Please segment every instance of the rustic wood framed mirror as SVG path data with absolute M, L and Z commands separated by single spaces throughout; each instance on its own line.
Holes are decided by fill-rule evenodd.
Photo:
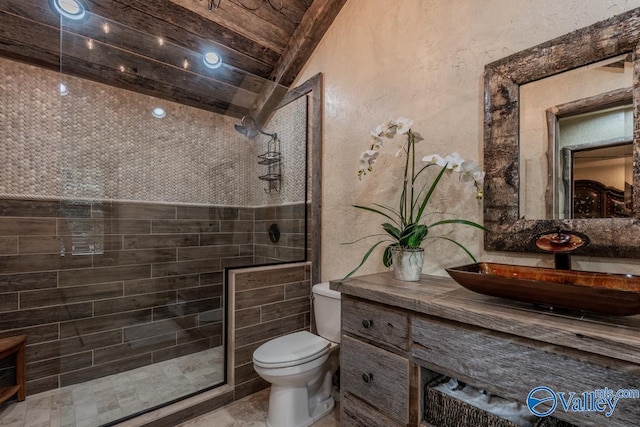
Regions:
M 489 64 L 485 68 L 484 148 L 485 182 L 484 225 L 491 230 L 485 234 L 485 249 L 489 251 L 530 252 L 538 251 L 533 243 L 534 237 L 543 232 L 560 227 L 588 235 L 591 242 L 589 246 L 579 250 L 578 254 L 595 256 L 632 258 L 640 256 L 640 125 L 638 102 L 640 98 L 640 53 L 638 46 L 640 39 L 640 7 L 578 30 Z M 631 54 L 633 66 L 633 207 L 629 218 L 568 219 L 527 219 L 520 214 L 519 193 L 521 180 L 520 171 L 520 138 L 519 133 L 520 109 L 520 89 L 522 85 L 623 54 Z M 539 185 L 540 198 L 545 199 L 545 185 Z

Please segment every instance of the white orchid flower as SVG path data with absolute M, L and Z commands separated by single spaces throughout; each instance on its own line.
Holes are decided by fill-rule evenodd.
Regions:
M 379 152 L 375 150 L 367 150 L 361 154 L 359 161 L 359 169 L 358 173 L 359 177 L 367 173 L 365 171 L 371 171 L 374 163 L 375 164 L 376 160 L 379 155 Z
M 414 137 L 414 142 L 416 142 L 423 141 L 424 139 L 420 133 L 413 131 L 412 130 L 413 139 Z
M 455 152 L 445 156 L 444 160 L 447 162 L 447 168 L 456 172 L 461 172 L 461 166 L 464 161 L 464 160 L 460 155 L 459 153 Z
M 437 154 L 430 154 L 430 155 L 423 156 L 422 161 L 430 164 L 440 165 L 439 166 L 443 167 L 447 164 L 444 158 Z
M 379 136 L 375 135 L 372 134 L 370 138 L 371 146 L 374 149 L 379 149 L 382 147 L 383 143 L 383 141 Z
M 479 164 L 472 160 L 464 161 L 461 167 L 462 171 L 460 177 L 461 181 L 471 183 L 476 187 L 477 193 L 476 198 L 479 200 L 483 198 L 483 185 L 484 181 L 485 173 L 481 168 Z
M 372 135 L 379 137 L 385 137 L 391 139 L 396 135 L 396 125 L 394 121 L 391 120 L 379 125 L 372 131 Z
M 410 129 L 414 122 L 410 119 L 402 117 L 401 117 L 396 120 L 395 125 L 396 123 L 396 132 L 399 134 L 406 134 Z
M 483 171 L 478 163 L 472 160 L 467 160 L 462 163 L 461 168 L 462 169 L 461 180 L 465 182 L 474 181 L 475 183 L 482 184 L 484 181 L 485 172 Z

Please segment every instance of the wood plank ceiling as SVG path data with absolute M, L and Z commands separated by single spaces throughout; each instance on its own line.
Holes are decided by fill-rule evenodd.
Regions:
M 88 12 L 80 22 L 60 17 L 53 11 L 52 0 L 0 0 L 0 56 L 25 62 L 91 80 L 235 117 L 247 115 L 267 116 L 261 107 L 272 104 L 285 91 L 276 88 L 290 86 L 346 1 L 342 0 L 81 0 Z M 207 68 L 202 60 L 204 53 L 214 50 L 222 59 L 222 66 L 214 69 Z

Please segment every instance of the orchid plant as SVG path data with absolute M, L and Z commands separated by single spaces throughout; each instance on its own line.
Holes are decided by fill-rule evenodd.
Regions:
M 382 227 L 386 234 L 375 234 L 356 240 L 351 244 L 373 236 L 387 236 L 371 247 L 365 254 L 359 265 L 344 277 L 345 279 L 351 276 L 365 263 L 376 247 L 384 243 L 388 243 L 383 254 L 383 264 L 387 267 L 391 266 L 393 261 L 391 254 L 392 248 L 399 247 L 414 249 L 420 248 L 425 238 L 432 237 L 447 240 L 458 246 L 476 263 L 475 258 L 467 248 L 457 241 L 445 236 L 429 236 L 430 229 L 447 224 L 461 224 L 487 231 L 482 225 L 463 219 L 443 219 L 429 224 L 425 222 L 427 204 L 445 174 L 460 173 L 460 180 L 476 190 L 476 199 L 481 200 L 483 196 L 484 173 L 479 165 L 473 160 L 465 160 L 456 152 L 443 157 L 437 154 L 432 154 L 422 157 L 422 164 L 416 164 L 416 144 L 424 140 L 420 134 L 412 130 L 413 121 L 402 117 L 395 120 L 391 120 L 378 126 L 371 132 L 370 149 L 361 154 L 358 175 L 359 179 L 371 171 L 379 156 L 384 142 L 383 138 L 393 139 L 397 136 L 405 136 L 398 146 L 396 157 L 406 154 L 404 169 L 403 187 L 397 208 L 376 203 L 373 207 L 354 205 L 354 207 L 375 213 L 390 221 L 382 223 Z M 438 174 L 430 184 L 417 179 L 431 166 L 440 166 Z

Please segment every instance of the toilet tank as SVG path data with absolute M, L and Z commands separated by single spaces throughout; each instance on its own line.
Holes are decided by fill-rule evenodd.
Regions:
M 317 331 L 318 335 L 328 340 L 336 343 L 340 342 L 341 323 L 340 316 L 340 292 L 330 289 L 328 281 L 314 285 L 312 289 L 313 294 L 314 310 Z

